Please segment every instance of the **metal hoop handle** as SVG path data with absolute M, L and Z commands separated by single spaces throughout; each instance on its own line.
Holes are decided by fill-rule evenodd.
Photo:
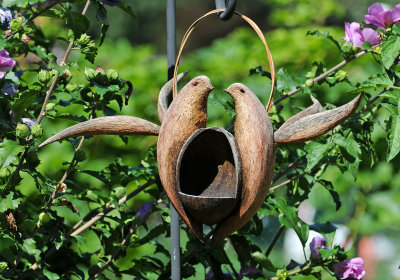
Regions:
M 275 72 L 273 60 L 271 53 L 265 38 L 262 32 L 255 22 L 246 16 L 239 13 L 235 11 L 234 15 L 237 15 L 247 22 L 253 29 L 257 34 L 263 43 L 266 50 L 270 69 L 271 73 L 271 82 L 272 80 L 270 96 L 266 108 L 268 114 L 272 105 L 273 98 L 273 94 L 275 83 Z M 199 18 L 189 27 L 184 36 L 177 56 L 175 65 L 174 69 L 173 80 L 173 88 L 172 90 L 174 99 L 177 94 L 177 75 L 179 64 L 180 58 L 184 47 L 190 35 L 200 21 L 206 17 L 210 15 L 220 13 L 226 9 L 215 9 L 205 14 Z

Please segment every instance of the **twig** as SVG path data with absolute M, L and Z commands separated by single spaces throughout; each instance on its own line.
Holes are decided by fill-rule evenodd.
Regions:
M 307 174 L 305 173 L 301 173 L 303 174 L 300 174 L 291 179 L 288 180 L 283 182 L 284 183 L 282 183 L 271 188 L 270 187 L 270 191 L 275 190 L 290 183 L 291 182 Z
M 113 210 L 117 208 L 117 205 L 111 205 L 107 207 L 106 207 L 103 211 L 99 213 L 94 217 L 93 218 L 70 234 L 70 237 L 74 237 L 74 236 L 78 235 L 84 231 L 89 228 L 99 220 L 101 219 L 107 214 Z M 131 198 L 135 196 L 142 191 L 153 184 L 154 184 L 155 181 L 151 180 L 145 184 L 133 191 L 129 194 L 120 199 L 118 203 L 120 205 L 124 203 Z
M 292 276 L 305 271 L 309 270 L 311 268 L 309 263 L 308 265 L 307 263 L 307 265 L 300 269 L 290 272 L 289 272 L 287 276 Z M 276 277 L 272 277 L 271 280 L 277 280 L 280 278 Z
M 299 159 L 296 159 L 296 160 L 288 165 L 288 167 L 283 170 L 282 170 L 275 175 L 273 179 L 272 184 L 274 184 L 276 182 L 283 176 L 289 172 L 293 169 L 296 168 L 299 163 Z
M 60 73 L 57 71 L 52 82 L 52 83 L 46 93 L 45 99 L 41 108 L 41 110 L 35 124 L 40 124 L 41 121 L 45 115 L 45 109 L 50 97 L 50 96 L 54 90 L 58 80 Z M 15 174 L 19 174 L 19 172 L 22 168 L 23 163 L 31 146 L 30 144 L 26 146 L 26 147 L 23 154 L 21 156 L 18 164 L 17 167 L 11 176 L 15 176 Z M 60 66 L 66 65 L 65 64 L 65 63 L 70 53 L 74 43 L 74 41 L 71 41 L 61 62 L 60 61 Z M 85 15 L 87 11 L 90 4 L 90 0 L 87 0 L 87 1 L 84 8 L 81 15 Z M 28 139 L 30 140 L 32 138 L 31 134 Z M 8 186 L 11 181 L 10 179 L 8 184 Z
M 116 249 L 112 255 L 107 261 L 103 267 L 91 278 L 89 279 L 95 279 L 100 276 L 103 271 L 108 267 L 119 253 L 124 246 L 129 242 L 130 238 L 134 233 L 139 226 L 143 224 L 146 220 L 145 218 L 142 218 L 139 222 L 132 227 L 130 229 L 128 233 L 122 241 L 119 247 L 117 248 Z
M 268 257 L 276 243 L 279 239 L 279 238 L 283 232 L 285 228 L 284 226 L 281 226 L 278 231 L 275 235 L 271 243 L 266 251 L 265 256 Z
M 368 52 L 369 51 L 362 51 L 358 53 L 353 57 L 349 59 L 346 59 L 341 62 L 317 77 L 311 80 L 313 84 L 322 80 L 326 78 L 332 73 L 336 71 L 350 62 L 360 57 Z M 301 87 L 299 87 L 285 94 L 284 94 L 273 103 L 275 105 L 282 101 L 283 100 L 301 91 Z
M 116 205 L 111 205 L 106 208 L 85 224 L 81 226 L 69 235 L 66 239 L 68 239 L 77 235 L 89 228 L 108 213 L 117 207 Z M 154 180 L 150 180 L 145 184 L 135 190 L 129 194 L 123 197 L 119 200 L 119 204 L 125 203 L 126 201 L 140 193 L 141 191 L 150 186 L 156 182 Z M 35 270 L 40 267 L 44 260 L 54 255 L 57 251 L 56 247 L 52 247 L 45 255 L 41 260 L 35 263 L 31 266 L 31 270 Z M 76 227 L 74 225 L 73 229 Z

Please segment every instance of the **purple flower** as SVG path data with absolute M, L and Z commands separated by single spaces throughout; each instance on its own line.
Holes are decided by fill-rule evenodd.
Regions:
M 4 77 L 4 73 L 2 72 L 6 72 L 8 71 L 16 65 L 16 61 L 11 58 L 6 50 L 1 50 L 0 53 L 0 79 Z
M 257 279 L 264 276 L 262 272 L 262 270 L 249 266 L 243 269 L 243 267 L 240 272 L 240 279 L 244 278 L 245 277 L 252 279 Z
M 328 238 L 324 237 L 317 236 L 313 238 L 310 244 L 311 258 L 315 260 L 319 260 L 321 259 L 321 255 L 319 251 L 320 248 L 324 249 L 328 249 L 327 245 L 326 244 L 326 239 Z
M 139 219 L 143 219 L 147 220 L 148 217 L 152 208 L 152 202 L 148 202 L 146 203 L 145 203 L 140 206 L 138 211 L 136 215 Z
M 391 26 L 394 23 L 400 20 L 400 4 L 396 5 L 392 10 L 385 11 L 382 6 L 378 3 L 375 3 L 369 7 L 368 10 L 368 15 L 364 16 L 367 24 L 371 24 L 383 30 L 385 30 L 385 27 Z
M 114 6 L 119 4 L 121 0 L 101 0 L 102 3 L 110 6 Z
M 12 13 L 9 9 L 1 8 L 0 9 L 0 26 L 6 26 L 6 28 L 9 28 L 9 24 L 13 18 L 13 14 Z
M 12 95 L 17 91 L 17 87 L 14 85 L 7 83 L 6 83 L 1 90 L 1 94 L 2 93 L 5 95 Z
M 360 24 L 355 22 L 351 22 L 353 23 L 345 23 L 345 28 L 346 36 L 342 38 L 346 41 L 351 42 L 354 46 L 359 47 L 361 47 L 364 42 L 368 42 L 373 46 L 378 44 L 381 42 L 381 38 L 378 32 L 370 28 L 366 28 L 362 30 L 360 28 Z
M 336 276 L 340 279 L 362 279 L 362 278 L 366 273 L 364 269 L 364 262 L 362 258 L 358 257 L 355 258 L 346 260 L 347 261 L 341 262 L 340 262 L 334 265 L 334 270 L 335 276 Z
M 30 118 L 22 118 L 21 121 L 21 123 L 25 124 L 29 126 L 29 128 L 32 128 L 35 124 L 35 120 L 34 120 Z

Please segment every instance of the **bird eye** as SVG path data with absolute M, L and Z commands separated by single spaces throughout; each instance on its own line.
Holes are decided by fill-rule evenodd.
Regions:
M 245 93 L 244 89 L 240 89 L 240 91 L 241 93 Z
M 191 85 L 196 86 L 198 85 L 198 82 L 195 82 Z

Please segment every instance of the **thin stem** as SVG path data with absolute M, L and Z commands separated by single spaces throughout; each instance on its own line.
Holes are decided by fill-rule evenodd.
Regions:
M 129 242 L 130 238 L 134 233 L 139 226 L 143 224 L 143 223 L 147 220 L 143 218 L 136 224 L 132 227 L 130 229 L 128 233 L 122 241 L 120 246 L 117 248 L 116 249 L 112 255 L 107 261 L 103 267 L 90 279 L 95 279 L 99 277 L 105 269 L 107 269 L 115 258 L 126 244 Z
M 107 207 L 103 210 L 103 211 L 99 213 L 94 217 L 93 218 L 70 234 L 71 238 L 78 235 L 93 225 L 99 220 L 101 219 L 107 214 L 113 210 L 117 208 L 117 205 L 111 205 Z M 135 196 L 148 187 L 154 183 L 153 179 L 142 186 L 138 188 L 129 194 L 125 196 L 119 200 L 119 205 L 126 202 L 126 201 Z
M 280 184 L 277 185 L 271 188 L 270 187 L 270 191 L 275 190 L 290 183 L 299 178 L 307 174 L 305 173 L 301 173 L 303 174 L 300 174 L 291 179 L 289 179 Z
M 358 53 L 353 57 L 348 59 L 344 60 L 330 69 L 323 73 L 317 77 L 311 80 L 313 84 L 322 80 L 326 78 L 332 73 L 336 71 L 350 62 L 360 57 L 368 52 L 369 51 L 362 51 Z M 275 105 L 282 101 L 283 100 L 301 91 L 301 87 L 299 87 L 285 94 L 284 94 L 273 103 Z
M 58 0 L 53 3 L 52 3 L 40 11 L 35 14 L 32 15 L 26 22 L 26 23 L 31 22 L 36 18 L 53 7 L 61 2 L 63 0 Z
M 55 75 L 51 85 L 50 86 L 46 93 L 45 99 L 42 105 L 41 110 L 35 124 L 40 124 L 41 121 L 45 115 L 45 109 L 50 97 L 56 86 L 60 73 L 57 71 L 56 75 Z M 15 171 L 14 171 L 12 176 L 19 173 L 20 170 L 22 169 L 23 163 L 31 146 L 30 144 L 26 146 L 26 147 L 23 154 L 21 156 L 19 162 Z M 60 66 L 65 65 L 65 63 L 70 53 L 74 43 L 72 40 L 69 45 L 63 58 L 61 62 L 60 61 Z M 90 4 L 90 0 L 87 0 L 87 1 L 84 8 L 81 15 L 85 15 L 87 11 Z M 28 139 L 32 139 L 32 135 L 30 135 Z M 10 183 L 11 179 L 9 182 Z
M 302 268 L 288 273 L 288 276 L 292 276 L 308 270 L 311 268 L 310 265 L 311 264 L 308 264 Z M 272 277 L 271 280 L 277 280 L 280 278 L 276 277 Z
M 116 205 L 111 205 L 106 208 L 85 224 L 81 226 L 73 232 L 66 238 L 67 240 L 72 237 L 76 236 L 84 231 L 89 228 L 108 213 L 117 207 Z M 145 184 L 141 186 L 129 194 L 123 197 L 119 200 L 119 204 L 125 203 L 128 200 L 132 198 L 141 192 L 141 191 L 150 186 L 156 182 L 154 180 L 150 180 Z M 35 263 L 31 266 L 31 270 L 35 270 L 40 267 L 44 260 L 54 255 L 57 251 L 56 247 L 52 247 L 45 255 L 41 260 Z M 76 228 L 76 224 L 73 228 L 74 229 Z M 82 222 L 78 222 L 79 225 Z M 63 243 L 62 247 L 65 244 Z M 81 219 L 84 220 L 85 218 Z
M 275 175 L 273 179 L 272 184 L 273 184 L 279 180 L 282 177 L 293 169 L 296 168 L 299 163 L 299 159 L 296 159 L 296 160 L 288 165 L 288 167 L 283 170 L 282 170 Z
M 275 235 L 271 243 L 266 251 L 265 255 L 267 258 L 270 254 L 273 248 L 276 244 L 279 239 L 285 228 L 284 226 L 281 226 L 278 231 Z

